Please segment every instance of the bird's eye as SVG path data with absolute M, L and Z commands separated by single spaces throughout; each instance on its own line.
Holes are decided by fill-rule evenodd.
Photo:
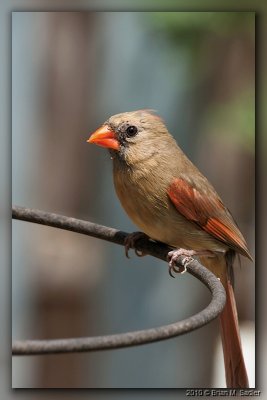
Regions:
M 128 137 L 132 137 L 136 135 L 137 133 L 137 127 L 135 126 L 128 126 L 126 130 L 126 133 Z

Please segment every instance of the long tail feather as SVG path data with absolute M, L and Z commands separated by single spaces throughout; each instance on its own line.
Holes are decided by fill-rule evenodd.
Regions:
M 204 265 L 212 271 L 221 281 L 226 291 L 226 304 L 222 312 L 219 317 L 220 325 L 220 329 L 223 349 L 226 380 L 227 388 L 248 388 L 249 386 L 248 378 L 243 355 L 239 330 L 238 318 L 235 298 L 233 288 L 232 279 L 233 275 L 232 270 L 232 265 L 234 257 L 234 253 L 231 249 L 225 256 L 219 256 L 214 259 L 201 259 Z
M 225 368 L 227 387 L 236 388 L 248 388 L 249 386 L 248 378 L 243 355 L 240 335 L 239 330 L 238 318 L 235 298 L 232 284 L 229 273 L 229 267 L 232 268 L 228 263 L 226 271 L 226 276 L 223 283 L 226 291 L 226 304 L 219 318 L 220 322 L 220 328 L 223 348 Z

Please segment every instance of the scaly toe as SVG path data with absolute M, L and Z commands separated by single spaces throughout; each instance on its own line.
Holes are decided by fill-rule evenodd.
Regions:
M 196 254 L 197 253 L 193 250 L 177 249 L 179 250 L 174 250 L 169 252 L 167 256 L 167 260 L 169 261 L 169 273 L 172 278 L 173 276 L 174 278 L 173 273 L 179 273 L 183 274 L 187 271 L 186 264 L 192 260 L 192 256 Z M 181 256 L 186 256 L 182 259 L 184 260 L 179 261 L 180 265 L 181 266 L 177 265 L 177 262 Z
M 130 234 L 125 238 L 124 246 L 125 244 L 125 254 L 127 258 L 130 258 L 129 254 L 129 250 L 132 248 L 134 248 L 135 254 L 140 257 L 141 257 L 145 255 L 145 253 L 135 248 L 136 242 L 140 239 L 148 238 L 148 237 L 145 233 L 141 232 L 134 232 Z

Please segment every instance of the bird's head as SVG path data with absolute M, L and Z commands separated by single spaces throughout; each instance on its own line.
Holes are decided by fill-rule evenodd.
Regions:
M 145 157 L 149 157 L 153 153 L 162 151 L 162 146 L 170 136 L 162 119 L 150 110 L 137 110 L 139 111 L 127 112 L 115 115 L 111 117 L 98 129 L 93 133 L 87 141 L 109 149 L 114 159 L 120 159 L 120 161 L 124 161 L 129 165 Z

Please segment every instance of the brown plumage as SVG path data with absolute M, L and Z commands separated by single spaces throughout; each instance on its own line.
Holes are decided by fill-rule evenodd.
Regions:
M 227 386 L 232 387 L 249 387 L 241 346 L 235 300 L 231 282 L 233 258 L 237 252 L 251 259 L 245 240 L 235 223 L 229 211 L 224 205 L 213 187 L 184 154 L 168 131 L 162 120 L 152 112 L 147 110 L 139 110 L 112 116 L 89 138 L 88 142 L 109 148 L 113 161 L 113 173 L 115 189 L 123 207 L 133 222 L 151 238 L 168 244 L 174 247 L 194 251 L 196 255 L 208 251 L 213 257 L 200 257 L 202 263 L 220 278 L 226 290 L 227 298 L 226 306 L 220 316 L 220 324 L 224 354 Z

